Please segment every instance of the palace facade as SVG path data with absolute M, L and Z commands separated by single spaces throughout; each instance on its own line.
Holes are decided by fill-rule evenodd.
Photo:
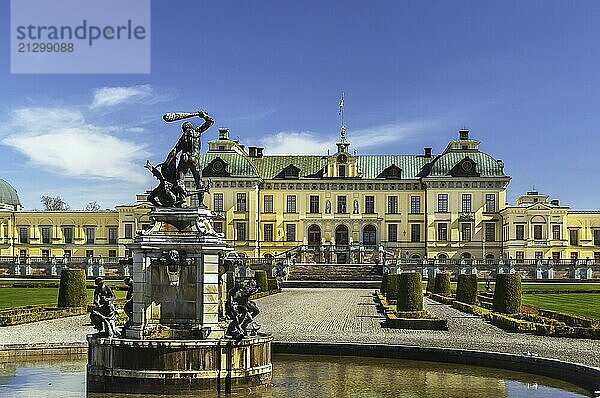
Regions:
M 246 147 L 236 140 L 230 139 L 228 129 L 220 129 L 218 138 L 208 142 L 208 151 L 200 155 L 204 179 L 210 179 L 212 187 L 203 202 L 217 214 L 214 226 L 238 252 L 250 257 L 269 257 L 300 248 L 311 254 L 310 261 L 347 263 L 375 261 L 376 254 L 384 251 L 391 257 L 457 259 L 461 258 L 568 259 L 594 259 L 600 263 L 600 211 L 574 211 L 545 195 L 530 191 L 513 205 L 506 204 L 506 190 L 511 178 L 504 173 L 504 162 L 480 151 L 480 142 L 471 138 L 469 130 L 459 130 L 457 139 L 450 141 L 442 153 L 435 155 L 430 147 L 416 155 L 356 155 L 342 133 L 335 153 L 324 155 L 267 155 L 268 149 L 252 146 Z M 137 195 L 136 203 L 100 211 L 30 211 L 22 209 L 16 191 L 4 179 L 0 182 L 0 257 L 102 257 L 108 259 L 130 257 L 125 244 L 132 242 L 136 232 L 148 228 L 150 204 L 145 201 L 147 194 Z

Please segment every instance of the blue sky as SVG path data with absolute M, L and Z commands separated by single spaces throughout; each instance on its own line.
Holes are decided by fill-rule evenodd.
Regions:
M 232 136 L 247 145 L 265 145 L 267 154 L 291 150 L 321 153 L 334 146 L 339 130 L 338 103 L 341 92 L 345 91 L 347 137 L 359 154 L 420 153 L 429 145 L 439 154 L 462 126 L 470 129 L 472 137 L 481 141 L 481 150 L 504 160 L 510 177 L 509 201 L 533 187 L 577 209 L 600 209 L 600 186 L 596 182 L 600 92 L 600 23 L 600 3 L 593 1 L 438 1 L 322 2 L 162 1 L 152 0 L 152 70 L 151 74 L 35 75 L 10 74 L 9 1 L 1 4 L 0 79 L 0 164 L 3 178 L 16 186 L 25 208 L 40 208 L 39 195 L 60 195 L 76 209 L 95 199 L 103 208 L 134 201 L 134 194 L 155 185 L 151 175 L 142 168 L 146 159 L 159 163 L 179 136 L 179 126 L 165 124 L 161 118 L 163 112 L 207 109 L 218 125 L 230 128 Z M 204 142 L 218 134 L 214 127 L 205 134 Z

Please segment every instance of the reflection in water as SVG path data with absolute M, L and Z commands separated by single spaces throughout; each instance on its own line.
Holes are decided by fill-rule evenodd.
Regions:
M 274 367 L 273 386 L 259 391 L 239 391 L 232 396 L 243 398 L 357 397 L 366 398 L 401 398 L 424 397 L 457 398 L 486 397 L 490 398 L 543 397 L 585 397 L 587 392 L 567 383 L 528 374 L 483 368 L 412 361 L 349 357 L 286 355 L 275 355 L 273 359 Z M 0 364 L 0 397 L 80 397 L 85 395 L 85 357 L 74 360 Z M 132 398 L 143 396 L 114 394 L 90 394 L 90 397 Z M 189 397 L 216 397 L 215 393 L 201 394 L 195 393 Z

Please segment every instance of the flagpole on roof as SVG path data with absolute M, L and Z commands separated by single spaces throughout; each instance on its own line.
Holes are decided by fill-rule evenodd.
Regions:
M 341 125 L 340 132 L 342 141 L 344 140 L 345 136 L 345 131 L 346 129 L 344 123 L 344 92 L 342 92 L 341 101 L 340 99 L 339 106 L 339 114 L 341 117 Z

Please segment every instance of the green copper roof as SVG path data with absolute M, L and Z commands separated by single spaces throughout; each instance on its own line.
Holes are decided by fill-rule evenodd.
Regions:
M 250 158 L 244 156 L 238 153 L 232 152 L 210 152 L 206 153 L 201 153 L 199 157 L 200 164 L 203 169 L 205 167 L 215 159 L 218 158 L 222 159 L 227 165 L 227 170 L 231 175 L 233 177 L 258 177 L 254 166 Z
M 304 178 L 308 176 L 313 176 L 323 170 L 327 163 L 327 158 L 323 156 L 307 155 L 294 156 L 282 155 L 277 156 L 265 156 L 261 158 L 253 158 L 253 160 L 259 175 L 265 179 L 272 179 L 280 173 L 284 169 L 291 164 L 299 169 L 299 177 Z
M 481 177 L 504 177 L 503 165 L 502 161 L 498 161 L 488 154 L 476 151 L 451 151 L 440 156 L 434 160 L 431 170 L 428 174 L 429 177 L 436 177 L 449 175 L 450 170 L 456 165 L 464 159 L 468 157 L 476 163 L 476 171 L 479 172 Z
M 397 166 L 402 170 L 401 177 L 403 179 L 419 179 L 418 175 L 421 170 L 431 159 L 422 156 L 408 155 L 363 155 L 358 157 L 358 164 L 362 173 L 362 178 L 367 179 L 376 179 L 384 170 L 393 165 Z
M 0 179 L 0 204 L 15 206 L 16 205 L 20 206 L 21 204 L 17 192 L 9 183 L 2 179 Z
M 427 158 L 421 155 L 362 155 L 356 156 L 362 179 L 375 179 L 382 176 L 384 170 L 394 165 L 401 169 L 401 179 L 418 179 L 422 177 L 433 177 L 448 176 L 451 169 L 467 157 L 476 162 L 476 171 L 483 177 L 504 177 L 503 164 L 487 154 L 476 151 L 452 151 L 434 158 Z M 299 169 L 299 178 L 319 178 L 323 175 L 327 162 L 327 157 L 318 155 L 267 155 L 260 158 L 252 158 L 233 152 L 219 151 L 200 154 L 200 164 L 205 167 L 216 158 L 220 158 L 227 163 L 227 171 L 234 177 L 246 177 L 268 179 L 274 179 L 286 168 L 291 165 Z

